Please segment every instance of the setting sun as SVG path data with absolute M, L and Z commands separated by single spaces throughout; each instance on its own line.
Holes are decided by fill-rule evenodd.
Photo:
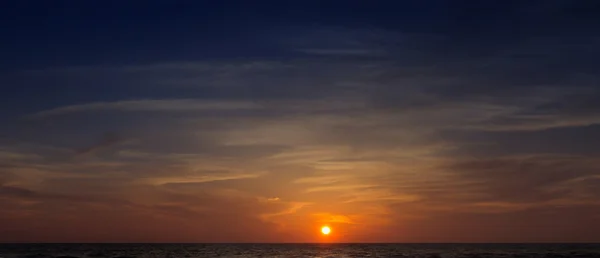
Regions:
M 328 226 L 325 226 L 321 228 L 321 230 L 322 234 L 326 235 L 330 234 L 331 230 Z

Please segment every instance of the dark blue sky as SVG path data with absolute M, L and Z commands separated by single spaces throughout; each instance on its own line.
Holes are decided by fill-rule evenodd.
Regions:
M 588 37 L 592 35 L 599 24 L 596 16 L 599 6 L 593 1 L 580 1 L 569 3 L 562 1 L 382 1 L 370 3 L 363 1 L 262 1 L 258 3 L 243 1 L 147 1 L 143 4 L 133 1 L 3 1 L 2 6 L 2 64 L 3 69 L 42 67 L 62 65 L 119 64 L 223 58 L 282 58 L 289 55 L 286 50 L 271 41 L 269 37 L 291 37 L 300 32 L 327 26 L 347 27 L 366 29 L 386 29 L 401 33 L 420 34 L 433 34 L 444 38 L 445 51 L 462 51 L 492 50 L 500 45 L 515 44 L 534 36 L 551 36 Z
M 311 230 L 327 223 L 334 229 L 331 241 L 442 242 L 599 241 L 600 192 L 595 188 L 600 182 L 600 86 L 600 3 L 596 1 L 499 1 L 1 1 L 0 10 L 0 206 L 0 227 L 13 233 L 0 235 L 0 241 L 93 241 L 108 242 L 181 241 L 202 242 L 323 241 Z M 127 224 L 121 231 L 106 225 Z

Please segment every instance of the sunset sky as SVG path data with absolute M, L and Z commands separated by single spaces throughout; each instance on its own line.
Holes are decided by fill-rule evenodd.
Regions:
M 600 16 L 600 1 L 545 0 L 305 1 L 31 1 L 0 0 L 0 242 L 600 242 Z M 324 224 L 332 228 L 329 235 L 320 234 Z

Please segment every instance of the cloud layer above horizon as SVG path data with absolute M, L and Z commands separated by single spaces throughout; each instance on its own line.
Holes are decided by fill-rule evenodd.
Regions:
M 317 230 L 323 224 L 333 226 L 332 242 L 489 242 L 600 241 L 600 76 L 600 36 L 594 27 L 600 25 L 591 2 L 541 1 L 478 4 L 474 1 L 432 1 L 432 6 L 398 4 L 406 16 L 389 20 L 390 13 L 349 18 L 341 14 L 357 7 L 352 5 L 333 10 L 305 5 L 300 10 L 330 11 L 339 15 L 322 21 L 320 14 L 289 14 L 320 21 L 311 23 L 253 20 L 247 29 L 239 29 L 245 18 L 231 18 L 226 22 L 208 27 L 192 13 L 184 13 L 182 21 L 167 15 L 162 28 L 149 16 L 138 14 L 140 30 L 129 37 L 123 28 L 127 15 L 117 16 L 115 24 L 98 25 L 100 36 L 123 35 L 122 44 L 107 38 L 96 41 L 78 25 L 63 25 L 53 12 L 44 27 L 27 23 L 1 33 L 12 37 L 4 51 L 23 54 L 17 62 L 3 61 L 0 82 L 3 86 L 0 140 L 0 242 L 40 241 L 59 242 L 322 242 Z M 31 37 L 16 32 L 37 27 Z M 70 7 L 83 13 L 91 6 Z M 81 17 L 83 26 L 96 24 Z M 36 9 L 14 5 L 15 10 Z M 163 9 L 152 5 L 144 11 Z M 55 35 L 49 40 L 40 32 Z M 414 11 L 421 17 L 406 17 Z

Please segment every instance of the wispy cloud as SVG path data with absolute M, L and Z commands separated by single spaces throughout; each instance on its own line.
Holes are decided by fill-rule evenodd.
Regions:
M 336 184 L 334 185 L 329 185 L 312 187 L 307 189 L 306 192 L 321 192 L 334 191 L 332 192 L 339 191 L 352 191 L 369 188 L 373 188 L 378 187 L 378 185 L 364 184 Z
M 381 50 L 367 49 L 302 49 L 297 51 L 309 54 L 322 55 L 327 55 L 348 56 L 382 56 L 386 53 Z
M 123 141 L 124 140 L 115 133 L 106 133 L 99 142 L 95 144 L 76 151 L 76 154 L 79 155 L 89 154 L 90 153 L 98 150 L 118 143 Z
M 131 100 L 112 102 L 101 102 L 91 103 L 61 107 L 39 112 L 33 115 L 35 117 L 40 117 L 70 113 L 89 111 L 114 110 L 119 111 L 204 111 L 227 110 L 234 110 L 257 109 L 261 107 L 258 104 L 246 101 L 229 101 L 207 100 L 185 99 L 174 99 L 170 100 Z
M 93 228 L 101 214 L 135 232 L 151 232 L 140 237 L 182 235 L 197 242 L 206 239 L 247 240 L 250 233 L 276 242 L 283 233 L 311 235 L 307 226 L 316 223 L 338 223 L 343 227 L 354 227 L 385 240 L 399 240 L 385 232 L 398 231 L 419 240 L 439 239 L 426 234 L 454 236 L 485 229 L 482 225 L 502 225 L 508 229 L 515 213 L 524 216 L 518 223 L 537 222 L 547 210 L 557 209 L 557 217 L 576 218 L 579 210 L 596 211 L 600 194 L 597 190 L 600 112 L 598 79 L 593 70 L 573 68 L 597 67 L 596 48 L 557 41 L 547 37 L 462 49 L 464 35 L 394 33 L 378 30 L 330 28 L 319 30 L 272 36 L 291 57 L 281 58 L 256 57 L 240 60 L 221 59 L 184 62 L 56 68 L 5 76 L 24 85 L 45 83 L 49 77 L 77 97 L 56 96 L 56 101 L 25 107 L 9 103 L 35 119 L 25 119 L 26 131 L 3 126 L 0 131 L 15 140 L 0 148 L 0 206 L 10 207 L 12 213 L 0 209 L 0 227 L 19 221 L 21 226 L 53 214 L 49 223 L 70 221 L 55 214 L 76 214 L 78 224 Z M 95 154 L 73 160 L 71 150 L 81 148 L 79 154 Z M 159 222 L 166 219 L 180 223 L 170 228 Z M 104 209 L 114 201 L 115 210 Z M 111 91 L 123 93 L 105 98 Z M 123 139 L 135 139 L 125 147 Z M 66 202 L 73 206 L 50 206 Z M 27 218 L 14 215 L 31 214 Z
M 318 217 L 318 221 L 321 223 L 333 223 L 352 224 L 357 223 L 353 221 L 350 217 L 343 215 L 339 215 L 327 213 L 315 213 L 317 214 L 312 214 L 312 216 Z
M 262 176 L 266 174 L 265 172 L 253 173 L 239 173 L 233 172 L 222 171 L 218 172 L 202 172 L 196 173 L 199 175 L 179 175 L 171 177 L 165 177 L 145 178 L 138 180 L 142 183 L 156 185 L 177 184 L 200 183 L 205 183 L 217 181 L 237 180 L 242 179 L 256 178 Z

